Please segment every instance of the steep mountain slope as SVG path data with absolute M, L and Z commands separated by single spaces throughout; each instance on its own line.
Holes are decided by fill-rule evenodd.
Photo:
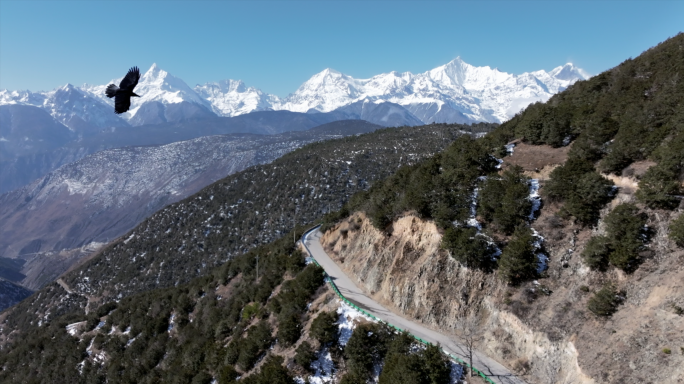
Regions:
M 535 104 L 477 143 L 470 153 L 458 141 L 443 153 L 415 167 L 406 168 L 352 198 L 344 210 L 327 216 L 326 247 L 368 293 L 394 310 L 439 329 L 454 329 L 464 316 L 478 322 L 483 346 L 501 361 L 513 366 L 532 383 L 608 383 L 679 382 L 684 376 L 684 311 L 683 270 L 684 244 L 684 123 L 683 116 L 684 88 L 678 78 L 684 69 L 684 34 L 680 34 L 592 79 L 574 85 L 545 104 Z M 501 171 L 493 174 L 480 159 L 483 147 L 505 156 Z M 444 180 L 449 180 L 448 191 L 442 190 Z
M 256 248 L 213 270 L 211 275 L 194 279 L 187 284 L 148 292 L 92 308 L 87 315 L 73 313 L 48 322 L 39 320 L 39 324 L 27 339 L 10 341 L 0 353 L 0 381 L 10 383 L 31 381 L 60 382 L 156 383 L 225 383 L 264 384 L 306 382 L 365 382 L 370 379 L 378 382 L 421 384 L 458 384 L 462 377 L 463 367 L 447 359 L 436 345 L 422 346 L 406 334 L 398 334 L 385 325 L 376 323 L 338 300 L 323 278 L 321 269 L 311 264 L 306 267 L 302 253 L 291 243 L 289 234 L 276 242 Z M 41 292 L 49 297 L 69 286 L 54 283 Z M 32 311 L 32 305 L 27 301 L 21 304 L 24 316 Z M 17 319 L 13 318 L 4 323 L 7 327 Z M 408 376 L 412 381 L 401 380 Z
M 79 374 L 78 361 L 83 361 L 84 375 L 108 375 L 96 367 L 105 362 L 119 367 L 126 344 L 152 347 L 145 354 L 159 362 L 159 351 L 196 355 L 196 347 L 208 352 L 213 344 L 234 333 L 240 335 L 254 318 L 243 314 L 244 305 L 257 301 L 252 307 L 259 308 L 270 300 L 269 310 L 255 313 L 261 318 L 268 316 L 281 344 L 271 351 L 292 358 L 291 342 L 299 340 L 300 331 L 307 322 L 307 310 L 319 311 L 321 304 L 307 306 L 308 298 L 317 286 L 307 283 L 299 288 L 291 282 L 277 289 L 279 281 L 292 275 L 264 276 L 269 268 L 285 269 L 294 273 L 300 266 L 296 253 L 288 257 L 292 246 L 287 231 L 296 223 L 306 223 L 344 202 L 353 191 L 363 190 L 374 180 L 385 176 L 402 164 L 412 164 L 446 145 L 456 137 L 467 133 L 483 134 L 494 128 L 485 124 L 470 127 L 442 125 L 380 130 L 370 134 L 311 144 L 267 165 L 256 166 L 222 180 L 192 197 L 163 209 L 79 267 L 17 306 L 0 314 L 0 342 L 5 346 L 0 363 L 5 367 L 30 350 L 19 346 L 45 345 L 40 359 L 31 359 L 31 376 L 40 381 L 60 380 Z M 250 369 L 267 345 L 252 349 L 249 329 L 245 342 L 233 340 L 232 348 L 219 348 L 221 355 L 228 350 L 246 351 L 236 354 L 239 372 Z M 198 365 L 187 366 L 185 362 L 166 363 L 160 368 L 184 382 L 203 369 L 217 369 L 210 361 L 221 362 L 223 358 L 216 360 L 208 359 Z M 86 323 L 72 324 L 74 335 L 96 327 L 99 319 L 110 313 L 117 331 L 100 335 L 86 333 L 74 340 L 64 329 L 70 323 L 83 321 L 85 314 L 91 314 Z M 148 310 L 147 298 L 158 304 L 161 292 L 179 293 L 178 312 L 149 312 L 149 316 L 138 312 Z M 213 292 L 211 301 L 196 301 L 206 296 L 198 290 L 189 295 L 184 283 L 229 259 L 235 259 L 207 281 L 204 277 L 193 280 L 193 287 L 202 286 L 201 292 Z M 112 304 L 98 305 L 114 298 L 123 299 L 121 308 L 138 308 L 129 318 L 127 309 L 112 314 Z M 254 252 L 261 255 L 260 279 L 257 285 L 252 282 Z M 22 370 L 3 370 L 8 381 L 22 381 L 27 377 Z M 365 339 L 370 332 L 389 335 L 385 329 L 362 327 L 357 338 Z M 351 121 L 316 128 L 321 131 L 335 134 Z M 136 344 L 119 339 L 129 334 L 124 321 L 142 342 Z M 179 340 L 196 340 L 193 344 L 177 343 L 167 337 L 166 329 L 183 337 Z M 148 338 L 156 335 L 172 343 L 161 345 Z M 364 367 L 355 374 L 371 375 L 372 367 Z M 21 335 L 30 335 L 31 341 L 15 344 Z M 386 341 L 374 340 L 382 352 L 387 349 Z M 356 340 L 356 345 L 367 351 L 368 341 Z M 278 244 L 252 249 L 280 237 Z M 210 306 L 193 313 L 192 308 L 205 303 Z M 373 358 L 378 364 L 385 356 L 383 352 Z M 305 275 L 321 278 L 320 272 L 309 272 Z M 43 358 L 59 363 L 45 365 Z M 132 375 L 122 367 L 123 378 Z M 351 351 L 344 361 L 355 358 Z M 93 359 L 82 359 L 91 351 Z M 231 281 L 240 284 L 239 291 Z M 283 245 L 286 253 L 277 249 Z M 339 362 L 343 356 L 333 356 Z
M 30 296 L 33 292 L 23 287 L 1 278 L 0 279 L 0 311 L 1 311 L 21 301 Z
M 146 217 L 169 204 L 187 197 L 212 182 L 256 164 L 267 163 L 308 143 L 373 131 L 382 127 L 357 120 L 325 124 L 310 131 L 293 132 L 276 135 L 237 135 L 211 136 L 154 147 L 129 147 L 99 152 L 62 167 L 26 187 L 0 196 L 0 256 L 7 258 L 20 257 L 27 261 L 27 268 L 35 268 L 34 264 L 38 259 L 45 266 L 44 275 L 57 276 L 72 264 L 52 262 L 60 251 L 82 247 L 93 242 L 104 243 L 125 233 Z M 31 276 L 30 281 L 47 281 L 39 276 Z M 15 281 L 30 286 L 23 278 Z M 71 263 L 77 262 L 78 258 L 70 258 Z
M 412 164 L 429 155 L 462 133 L 463 126 L 426 126 L 426 127 L 380 130 L 370 134 L 312 144 L 286 155 L 270 164 L 253 167 L 229 177 L 206 188 L 192 198 L 180 202 L 158 212 L 143 222 L 132 232 L 124 236 L 126 241 L 119 241 L 74 272 L 65 277 L 68 284 L 84 294 L 100 296 L 118 293 L 124 296 L 157 286 L 162 287 L 185 281 L 191 276 L 199 274 L 259 244 L 264 244 L 279 238 L 296 223 L 309 223 L 324 212 L 340 206 L 354 192 L 366 189 L 373 181 L 385 176 L 402 164 Z M 138 262 L 150 272 L 144 275 L 137 274 Z M 144 258 L 138 257 L 141 245 L 147 250 Z

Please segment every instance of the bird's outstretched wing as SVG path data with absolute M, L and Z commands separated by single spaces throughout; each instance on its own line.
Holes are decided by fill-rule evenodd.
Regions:
M 132 67 L 128 72 L 124 78 L 120 83 L 119 88 L 126 91 L 132 92 L 136 85 L 137 85 L 140 78 L 140 73 L 138 67 Z M 129 104 L 130 106 L 130 101 Z
M 124 113 L 128 111 L 131 105 L 130 96 L 124 95 L 116 95 L 115 100 L 115 113 L 118 114 Z

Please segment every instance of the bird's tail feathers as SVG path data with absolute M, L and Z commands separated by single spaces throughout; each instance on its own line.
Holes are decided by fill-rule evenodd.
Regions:
M 110 98 L 114 97 L 119 89 L 116 85 L 112 84 L 110 84 L 106 89 L 106 96 Z

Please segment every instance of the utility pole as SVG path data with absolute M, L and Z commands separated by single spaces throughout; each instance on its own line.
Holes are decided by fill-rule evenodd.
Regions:
M 257 253 L 256 260 L 256 283 L 258 283 L 258 268 L 259 264 L 258 263 L 259 259 L 259 255 Z

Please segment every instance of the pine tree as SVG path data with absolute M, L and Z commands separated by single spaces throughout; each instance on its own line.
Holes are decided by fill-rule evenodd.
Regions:
M 507 246 L 504 249 L 499 262 L 499 270 L 500 276 L 511 284 L 516 285 L 526 280 L 530 280 L 537 277 L 538 259 L 534 252 L 535 249 L 533 245 L 534 238 L 530 229 L 524 226 L 519 226 L 515 231 Z
M 495 262 L 493 261 L 494 248 L 484 236 L 477 234 L 477 229 L 470 227 L 465 228 L 461 227 L 455 228 L 450 226 L 445 232 L 442 241 L 442 247 L 450 251 L 451 256 L 467 267 L 487 270 L 491 270 Z
M 668 237 L 673 241 L 680 247 L 684 248 L 684 213 L 676 219 L 671 221 L 669 228 L 669 232 Z
M 605 236 L 595 236 L 590 238 L 585 247 L 582 253 L 582 257 L 584 261 L 591 269 L 598 270 L 605 270 L 608 265 L 609 259 L 609 255 L 611 254 L 612 250 L 611 240 Z
M 451 367 L 449 362 L 439 345 L 428 344 L 426 348 L 422 351 L 422 355 L 424 362 L 425 370 L 429 378 L 429 384 L 446 384 L 450 383 Z
M 335 342 L 338 337 L 338 327 L 336 326 L 337 316 L 336 312 L 322 312 L 313 320 L 310 331 L 310 336 L 318 340 L 322 344 Z
M 609 283 L 602 287 L 594 296 L 590 298 L 587 305 L 589 310 L 593 313 L 599 316 L 610 316 L 617 311 L 617 308 L 620 302 L 615 284 Z

